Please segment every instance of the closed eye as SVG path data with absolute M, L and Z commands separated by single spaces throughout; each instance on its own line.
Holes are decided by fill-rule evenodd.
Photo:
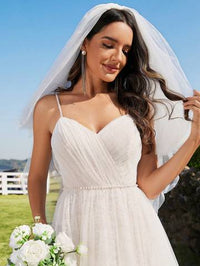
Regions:
M 103 42 L 103 46 L 107 48 L 113 48 L 113 46 L 112 45 L 108 45 L 104 43 Z
M 109 49 L 115 48 L 111 45 L 108 45 L 104 43 L 103 42 L 103 46 Z M 129 51 L 130 50 L 123 50 L 123 53 L 127 56 Z

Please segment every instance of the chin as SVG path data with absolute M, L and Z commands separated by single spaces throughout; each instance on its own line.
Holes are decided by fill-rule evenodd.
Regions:
M 102 81 L 107 82 L 109 83 L 114 81 L 116 79 L 117 75 L 112 75 L 114 76 L 109 76 L 111 77 L 107 76 L 105 78 L 105 75 L 102 79 Z

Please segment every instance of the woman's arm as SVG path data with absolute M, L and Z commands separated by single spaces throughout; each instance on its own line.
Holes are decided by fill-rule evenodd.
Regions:
M 147 147 L 143 146 L 141 159 L 138 165 L 138 174 L 137 181 L 138 185 L 144 192 L 148 198 L 153 199 L 157 197 L 165 188 L 168 185 L 180 174 L 190 160 L 192 156 L 200 144 L 200 92 L 195 92 L 194 97 L 188 97 L 188 102 L 184 104 L 185 109 L 191 109 L 193 112 L 193 119 L 190 136 L 174 155 L 164 164 L 157 169 L 157 156 L 155 155 L 155 151 L 153 151 L 149 154 L 146 153 L 146 148 Z
M 33 119 L 33 146 L 31 162 L 30 169 L 28 177 L 28 195 L 33 217 L 37 216 L 41 216 L 40 222 L 47 223 L 45 213 L 46 189 L 47 178 L 49 165 L 51 158 L 51 144 L 50 146 L 51 135 L 49 131 L 49 124 L 47 104 L 47 99 L 42 97 L 37 103 L 34 110 Z
M 155 167 L 156 163 L 156 156 L 154 152 L 148 155 L 143 155 L 138 165 L 138 176 L 137 180 L 138 185 L 144 192 L 148 198 L 153 199 L 157 197 L 165 188 L 168 185 L 176 178 L 176 176 L 180 174 L 190 160 L 195 151 L 199 147 L 199 142 L 195 141 L 193 138 L 189 137 L 176 153 L 175 153 L 171 159 L 170 159 L 164 164 L 158 168 Z

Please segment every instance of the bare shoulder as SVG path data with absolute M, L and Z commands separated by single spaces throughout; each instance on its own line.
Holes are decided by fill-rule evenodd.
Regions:
M 35 106 L 34 111 L 38 113 L 38 112 L 42 114 L 43 113 L 50 113 L 57 109 L 57 103 L 55 94 L 50 94 L 42 97 L 36 102 Z M 58 93 L 60 101 L 64 96 L 66 101 L 70 102 L 70 100 L 73 95 L 71 92 L 71 94 L 69 93 Z
M 54 101 L 55 103 L 55 95 L 46 95 L 42 97 L 36 102 L 34 109 L 34 116 L 42 115 L 43 117 L 46 113 L 46 116 L 55 104 Z
M 55 100 L 55 95 L 53 94 L 49 95 L 46 95 L 42 97 L 36 102 L 35 109 L 37 108 L 41 109 L 39 108 L 48 108 L 50 104 L 51 105 Z
M 53 94 L 46 95 L 40 98 L 36 103 L 34 109 L 34 118 L 35 124 L 39 125 L 45 128 L 50 132 L 52 132 L 56 122 L 58 119 L 60 115 L 57 102 L 55 93 Z M 73 97 L 72 99 L 73 93 L 58 93 L 60 103 L 67 104 L 73 102 Z

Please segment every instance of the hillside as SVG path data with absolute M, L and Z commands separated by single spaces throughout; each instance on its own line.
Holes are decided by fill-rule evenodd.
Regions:
M 23 160 L 11 159 L 10 160 L 4 159 L 0 159 L 0 171 L 4 170 L 15 169 L 19 172 L 23 170 L 26 163 L 27 159 Z

